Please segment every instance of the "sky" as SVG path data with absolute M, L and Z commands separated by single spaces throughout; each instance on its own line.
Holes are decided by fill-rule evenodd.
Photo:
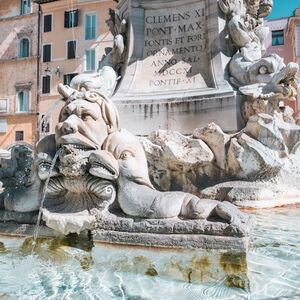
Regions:
M 276 19 L 280 18 L 289 17 L 293 15 L 294 11 L 296 8 L 300 8 L 300 0 L 273 0 L 274 4 L 273 5 L 273 9 L 271 15 L 267 18 L 270 19 Z

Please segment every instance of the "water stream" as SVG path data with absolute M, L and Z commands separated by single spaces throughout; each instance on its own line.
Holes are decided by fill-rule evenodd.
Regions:
M 61 102 L 62 102 L 61 99 L 56 100 L 54 103 L 53 103 L 40 121 L 38 131 L 39 129 L 39 133 L 42 133 L 43 132 L 43 128 L 42 127 L 44 122 L 48 122 L 51 117 L 53 113 Z
M 60 148 L 55 154 L 53 159 L 52 160 L 48 176 L 44 184 L 42 193 L 39 211 L 38 215 L 37 222 L 34 232 L 33 237 L 32 249 L 32 253 L 33 253 L 36 242 L 38 236 L 40 223 L 41 222 L 42 212 L 43 207 L 47 192 L 47 187 L 48 187 L 51 176 L 51 172 L 52 172 L 55 166 L 57 159 L 60 154 L 62 150 Z

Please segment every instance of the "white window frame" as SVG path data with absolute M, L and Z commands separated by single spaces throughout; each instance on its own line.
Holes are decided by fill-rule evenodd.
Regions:
M 83 19 L 84 25 L 84 40 L 89 41 L 87 40 L 93 41 L 91 40 L 96 40 L 98 36 L 98 12 L 96 11 L 89 11 L 91 12 L 86 12 L 84 15 L 84 21 Z M 87 16 L 91 16 L 94 15 L 95 17 L 95 38 L 90 39 L 86 39 L 86 18 Z
M 30 90 L 25 88 L 26 89 L 22 89 L 17 92 L 16 97 L 16 113 L 29 113 L 30 111 L 30 104 L 31 100 L 30 102 L 31 97 Z M 19 102 L 19 93 L 26 91 L 27 91 L 28 95 L 28 110 L 26 111 L 20 111 Z
M 9 112 L 9 99 L 5 98 L 1 99 L 0 100 L 1 101 L 6 101 L 6 108 L 5 112 L 4 110 L 0 110 L 0 113 L 5 113 Z
M 22 37 L 19 41 L 18 56 L 18 57 L 22 59 L 22 58 L 26 58 L 30 57 L 31 51 L 30 52 L 31 45 L 30 38 L 26 36 Z M 21 58 L 21 43 L 24 39 L 25 41 L 25 39 L 28 40 L 28 56 L 22 56 Z
M 92 49 L 86 49 L 85 52 L 85 72 L 95 72 L 97 69 L 98 68 L 97 63 L 97 56 L 96 49 L 94 48 Z M 90 52 L 93 51 L 95 52 L 95 69 L 87 69 L 87 64 L 88 66 L 87 61 L 88 63 L 87 58 L 87 53 L 89 50 Z
M 32 0 L 20 0 L 20 15 L 27 15 L 31 13 L 31 8 Z M 22 8 L 24 4 L 25 6 L 24 1 L 30 1 L 29 12 L 26 10 L 26 12 L 22 13 Z M 27 4 L 26 7 L 28 7 Z
M 0 134 L 4 134 L 7 133 L 7 119 L 0 119 L 0 123 L 5 123 L 5 130 L 1 131 L 1 125 L 0 128 Z
M 283 29 L 279 29 L 275 30 L 272 30 L 271 33 L 271 43 L 272 47 L 284 46 L 286 41 L 285 32 L 285 30 Z M 279 36 L 274 37 L 274 33 L 277 32 L 282 32 L 282 43 L 277 44 L 273 44 L 274 38 L 277 38 L 277 40 Z M 280 37 L 281 39 L 281 34 Z

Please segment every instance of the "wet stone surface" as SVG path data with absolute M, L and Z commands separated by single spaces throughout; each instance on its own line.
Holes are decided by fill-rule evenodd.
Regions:
M 32 251 L 32 239 L 9 239 L 5 237 L 0 237 L 0 269 L 2 275 L 0 281 L 0 294 L 3 299 L 60 299 L 64 297 L 68 299 L 181 299 L 237 299 L 296 298 L 300 295 L 299 279 L 300 275 L 300 251 L 299 247 L 300 233 L 299 225 L 300 207 L 293 207 L 256 211 L 257 223 L 252 235 L 249 253 L 239 253 L 215 251 L 157 249 L 151 248 L 114 246 L 106 244 L 95 244 L 86 236 L 72 235 L 55 239 L 47 238 L 40 238 Z

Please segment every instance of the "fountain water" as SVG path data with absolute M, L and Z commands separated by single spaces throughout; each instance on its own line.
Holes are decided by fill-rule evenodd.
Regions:
M 40 133 L 44 132 L 43 131 L 42 124 L 43 126 L 44 121 L 46 121 L 50 119 L 53 113 L 57 108 L 59 104 L 60 102 L 61 104 L 61 99 L 56 100 L 53 104 L 52 104 L 48 110 L 43 116 L 38 127 L 39 134 Z
M 263 44 L 267 30 L 260 18 L 267 15 L 272 5 L 267 1 L 254 0 L 254 9 L 249 3 L 236 0 L 225 1 L 174 1 L 174 10 L 157 0 L 147 6 L 145 0 L 138 1 L 145 4 L 142 15 L 134 1 L 123 1 L 118 4 L 118 13 L 111 10 L 109 25 L 114 38 L 113 49 L 102 59 L 98 74 L 80 74 L 72 79 L 69 87 L 59 83 L 58 90 L 63 102 L 54 134 L 43 137 L 37 145 L 36 176 L 38 180 L 29 186 L 21 186 L 3 196 L 2 221 L 16 221 L 22 224 L 36 224 L 32 217 L 38 211 L 38 224 L 34 231 L 34 246 L 42 215 L 46 226 L 64 235 L 92 230 L 94 239 L 107 242 L 169 247 L 189 247 L 209 249 L 219 248 L 246 251 L 254 217 L 240 211 L 232 203 L 246 207 L 263 207 L 286 204 L 286 193 L 292 190 L 294 198 L 300 194 L 295 188 L 300 172 L 299 150 L 300 126 L 287 122 L 278 105 L 278 100 L 289 99 L 293 94 L 294 78 L 298 70 L 298 65 L 293 63 L 284 66 L 281 58 L 275 55 L 265 56 Z M 139 53 L 129 53 L 128 49 L 141 49 L 135 42 L 144 40 L 146 45 L 155 45 L 157 29 L 147 22 L 155 10 L 155 19 L 164 19 L 164 14 L 184 15 L 191 20 L 189 26 L 204 44 L 200 47 L 179 22 L 174 20 L 173 28 L 183 35 L 179 37 L 171 33 L 162 32 L 161 39 L 166 41 L 180 54 L 171 70 L 167 62 L 162 69 L 155 56 L 160 53 L 164 62 L 173 61 L 171 47 L 167 50 L 147 48 Z M 147 138 L 138 138 L 120 126 L 119 114 L 128 128 L 134 123 L 133 133 L 138 134 L 148 134 L 150 129 L 167 128 L 150 134 Z M 139 17 L 130 34 L 137 33 L 135 26 L 145 25 L 144 34 L 140 32 L 138 36 L 130 36 L 125 25 L 138 14 Z M 232 121 L 238 107 L 238 114 L 243 115 L 246 126 L 241 132 Z M 223 119 L 230 120 L 230 126 L 212 123 L 194 130 L 195 126 L 202 126 L 200 112 L 204 123 Z M 137 112 L 134 107 L 138 98 L 139 114 L 131 117 L 129 123 L 124 108 Z M 221 48 L 214 53 L 204 47 L 217 39 Z M 205 105 L 198 105 L 198 114 L 189 106 L 192 102 L 209 104 L 210 118 Z M 194 48 L 198 56 L 190 57 L 180 51 L 189 47 Z M 221 33 L 224 28 L 229 32 L 232 47 L 227 47 L 228 42 Z M 188 126 L 178 128 L 184 133 L 194 133 L 190 137 L 171 130 L 184 123 Z M 169 124 L 160 124 L 159 119 L 176 119 L 176 126 Z M 143 124 L 142 132 L 135 131 L 137 122 Z M 254 27 L 248 28 L 246 15 L 250 17 Z M 236 105 L 240 101 L 236 96 L 242 97 L 246 106 Z M 117 79 L 121 73 L 123 78 L 116 91 Z M 152 103 L 156 103 L 158 118 L 154 115 Z M 161 105 L 165 100 L 167 113 L 163 113 Z M 164 76 L 177 74 L 178 80 Z M 187 111 L 186 120 L 182 118 L 181 111 Z M 64 148 L 62 155 L 56 152 L 59 148 Z M 57 107 L 55 103 L 47 115 Z M 147 116 L 148 106 L 152 117 Z M 223 49 L 227 49 L 225 61 Z M 178 111 L 171 112 L 176 105 Z M 267 66 L 268 72 L 261 73 Z M 178 99 L 184 100 L 179 106 Z M 222 106 L 226 102 L 227 110 Z
M 53 161 L 52 159 L 51 165 L 49 170 L 49 174 L 44 184 L 41 201 L 36 225 L 33 236 L 32 249 L 32 253 L 33 253 L 35 245 L 36 245 L 36 240 L 38 236 L 39 231 L 39 227 L 42 215 L 42 212 L 43 206 L 47 192 L 47 188 L 51 177 L 51 173 L 53 170 L 56 163 L 57 159 L 60 154 L 62 150 L 63 149 L 58 149 L 54 156 Z

